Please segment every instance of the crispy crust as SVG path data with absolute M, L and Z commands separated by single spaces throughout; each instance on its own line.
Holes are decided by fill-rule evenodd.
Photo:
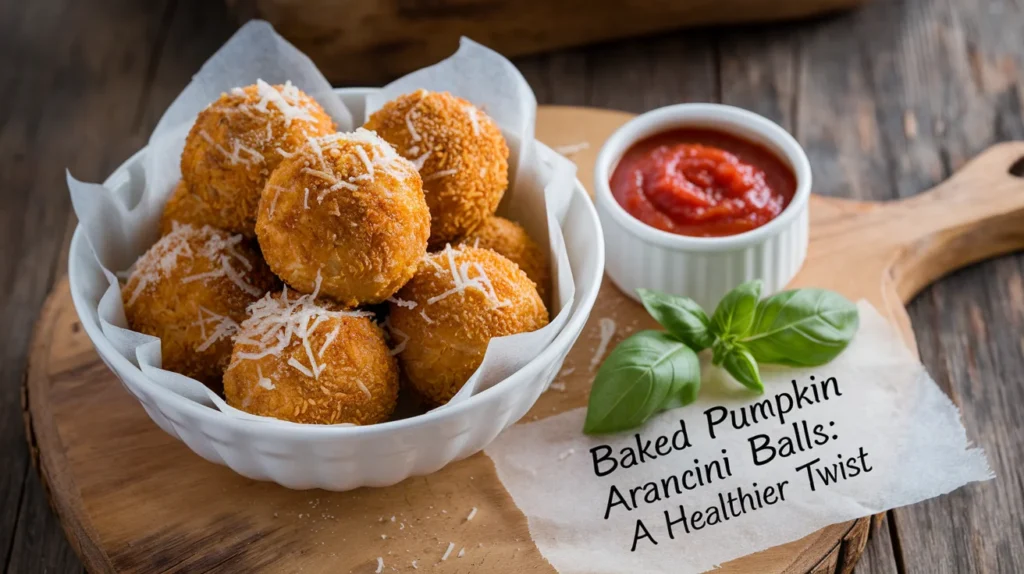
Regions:
M 189 224 L 199 228 L 208 225 L 212 227 L 217 227 L 218 222 L 225 220 L 227 216 L 213 212 L 211 207 L 204 203 L 201 197 L 192 193 L 185 181 L 180 181 L 176 186 L 171 196 L 165 205 L 160 224 L 160 232 L 162 236 L 172 232 L 176 224 Z
M 285 282 L 304 293 L 312 293 L 318 273 L 322 276 L 321 293 L 347 306 L 379 303 L 391 296 L 412 277 L 426 250 L 430 222 L 419 175 L 409 162 L 396 155 L 390 146 L 369 132 L 362 131 L 355 134 L 338 134 L 301 147 L 294 157 L 285 160 L 271 176 L 260 204 L 256 229 L 261 247 L 269 265 Z M 364 158 L 375 166 L 371 175 Z
M 397 295 L 398 303 L 391 303 L 389 321 L 393 340 L 405 346 L 398 355 L 403 374 L 412 388 L 430 404 L 439 405 L 449 401 L 479 366 L 491 338 L 536 330 L 548 324 L 548 313 L 532 282 L 518 266 L 491 250 L 469 247 L 462 247 L 428 255 L 415 276 Z M 457 269 L 468 263 L 469 277 L 479 276 L 476 264 L 484 271 L 493 289 L 493 297 L 476 288 L 470 288 L 445 296 L 456 287 L 451 270 L 452 262 Z M 411 309 L 408 301 L 416 304 Z
M 397 402 L 399 383 L 398 367 L 387 346 L 383 331 L 368 317 L 332 317 L 323 321 L 309 337 L 311 349 L 320 350 L 333 331 L 335 336 L 322 354 L 316 355 L 322 370 L 317 377 L 311 377 L 289 364 L 289 358 L 308 366 L 309 360 L 304 345 L 297 338 L 278 355 L 269 355 L 256 359 L 240 359 L 239 353 L 256 351 L 255 347 L 239 341 L 235 346 L 231 365 L 224 377 L 225 398 L 230 405 L 250 413 L 301 423 L 320 424 L 346 423 L 364 425 L 383 422 L 391 415 Z M 318 300 L 319 304 L 332 309 L 341 309 L 324 300 Z
M 212 338 L 223 316 L 237 324 L 244 320 L 246 307 L 278 284 L 253 245 L 244 241 L 204 253 L 204 248 L 212 239 L 226 245 L 231 236 L 225 232 L 208 227 L 197 228 L 185 224 L 162 238 L 139 259 L 132 274 L 122 290 L 126 318 L 131 329 L 160 338 L 163 368 L 194 378 L 217 390 L 221 388 L 221 378 L 228 364 L 232 347 L 230 332 L 224 333 L 203 349 L 204 345 Z M 219 272 L 225 263 L 220 258 L 227 258 L 227 265 L 252 287 L 245 291 L 226 275 L 190 279 L 199 275 Z M 178 253 L 171 265 L 170 252 Z
M 483 223 L 486 218 L 494 213 L 508 185 L 508 148 L 499 128 L 486 114 L 467 101 L 445 92 L 430 92 L 421 90 L 389 102 L 371 116 L 365 127 L 376 132 L 395 147 L 402 156 L 414 161 L 421 158 L 419 169 L 424 181 L 424 189 L 431 216 L 430 247 L 438 248 L 467 234 Z
M 461 244 L 493 250 L 518 265 L 535 284 L 542 300 L 546 299 L 547 288 L 550 283 L 550 270 L 546 255 L 519 224 L 499 216 L 491 216 L 483 224 L 459 243 Z
M 216 218 L 215 226 L 253 238 L 258 202 L 267 179 L 281 161 L 302 145 L 308 137 L 324 135 L 334 131 L 333 121 L 311 97 L 291 86 L 269 86 L 263 84 L 263 88 L 253 85 L 224 94 L 199 115 L 188 136 L 181 160 L 182 177 L 191 190 Z M 288 118 L 277 105 L 261 96 L 268 88 L 283 94 L 305 113 L 299 117 Z

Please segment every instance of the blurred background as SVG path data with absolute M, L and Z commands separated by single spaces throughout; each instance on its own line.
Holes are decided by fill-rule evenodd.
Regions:
M 939 183 L 981 150 L 999 141 L 1023 138 L 1024 0 L 226 0 L 0 0 L 0 283 L 3 287 L 0 376 L 0 563 L 8 572 L 82 572 L 82 567 L 48 505 L 23 428 L 21 388 L 32 329 L 49 289 L 64 273 L 67 245 L 74 222 L 64 181 L 66 168 L 81 180 L 99 181 L 144 144 L 160 115 L 204 61 L 248 18 L 263 17 L 312 57 L 336 85 L 377 85 L 453 52 L 461 34 L 511 55 L 543 104 L 605 107 L 635 112 L 689 100 L 735 104 L 768 116 L 793 133 L 809 153 L 817 194 L 881 201 L 913 195 Z M 909 306 L 924 364 L 962 410 L 967 431 L 988 451 L 1001 487 L 970 486 L 944 497 L 890 513 L 873 536 L 856 572 L 1024 572 L 1024 451 L 1024 257 L 1017 253 L 963 269 L 926 289 Z

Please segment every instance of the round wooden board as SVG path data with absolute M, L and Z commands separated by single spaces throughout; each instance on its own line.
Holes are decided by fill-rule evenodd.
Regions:
M 392 487 L 348 492 L 296 491 L 239 477 L 228 469 L 206 462 L 156 426 L 95 354 L 73 308 L 66 280 L 61 280 L 49 298 L 36 329 L 25 386 L 26 425 L 35 460 L 69 538 L 90 571 L 160 572 L 164 571 L 375 572 L 379 555 L 388 571 L 411 571 L 415 559 L 420 569 L 442 572 L 552 572 L 531 541 L 527 523 L 497 478 L 490 459 L 481 453 L 424 477 L 412 478 Z M 1024 207 L 1021 190 L 988 176 L 983 207 L 948 206 L 956 197 L 958 176 L 938 190 L 899 204 L 880 205 L 812 198 L 812 245 L 805 267 L 794 283 L 834 288 L 855 299 L 866 298 L 898 324 L 912 346 L 913 340 L 902 304 L 917 288 L 955 266 L 1013 248 L 992 238 L 1001 216 Z M 721 574 L 827 573 L 851 571 L 868 540 L 869 518 L 827 527 L 809 537 L 722 565 Z M 613 317 L 620 327 L 612 344 L 638 329 L 654 326 L 642 309 L 605 281 L 590 322 L 566 361 L 565 389 L 547 391 L 525 418 L 526 422 L 585 405 L 592 375 L 589 368 L 599 336 L 598 318 Z M 573 157 L 588 188 L 593 160 L 603 139 L 630 116 L 623 113 L 573 108 L 540 108 L 537 137 L 555 147 L 586 142 L 590 146 Z M 995 148 L 974 163 L 981 173 L 1022 155 L 1022 148 Z M 450 541 L 456 544 L 451 559 L 439 561 Z M 905 210 L 926 217 L 912 225 Z M 472 507 L 479 509 L 473 521 L 465 520 Z

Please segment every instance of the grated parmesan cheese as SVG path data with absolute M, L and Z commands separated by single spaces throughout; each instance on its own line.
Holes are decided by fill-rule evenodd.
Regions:
M 414 142 L 415 141 L 421 141 L 421 136 L 417 131 L 413 123 L 413 115 L 415 111 L 411 109 L 405 116 L 405 121 L 407 129 Z
M 424 320 L 427 324 L 434 324 L 435 322 L 434 320 L 427 315 L 424 309 L 420 309 L 420 315 Z
M 318 271 L 313 293 L 289 299 L 287 285 L 278 298 L 269 293 L 248 307 L 249 317 L 239 326 L 235 344 L 242 346 L 236 354 L 236 361 L 257 360 L 267 356 L 279 356 L 292 345 L 299 344 L 305 352 L 308 364 L 304 364 L 294 357 L 289 357 L 287 364 L 307 377 L 317 380 L 326 366 L 318 363 L 311 346 L 310 338 L 317 328 L 329 320 L 347 317 L 371 317 L 371 312 L 345 310 L 335 311 L 322 306 L 316 299 L 320 289 L 322 279 Z M 339 326 L 327 336 L 318 354 L 322 359 L 322 354 L 337 337 Z M 236 362 L 227 368 L 233 368 Z
M 400 307 L 406 308 L 411 310 L 417 308 L 417 303 L 414 301 L 404 300 L 393 296 L 387 298 L 386 301 L 390 302 Z
M 390 332 L 395 335 L 402 337 L 402 341 L 392 349 L 390 351 L 390 355 L 394 356 L 400 353 L 405 350 L 409 337 L 406 333 L 396 328 L 392 327 L 388 325 Z
M 473 129 L 474 135 L 479 136 L 480 134 L 480 127 L 477 113 L 477 109 L 471 105 L 470 106 L 466 106 L 466 110 L 469 116 Z
M 448 243 L 445 249 L 441 254 L 447 258 L 454 287 L 439 295 L 427 299 L 427 305 L 431 305 L 457 293 L 461 293 L 468 288 L 476 289 L 490 301 L 492 310 L 510 305 L 511 301 L 499 299 L 493 286 L 483 267 L 478 262 L 465 262 L 460 266 L 456 266 L 455 253 L 462 254 L 462 248 L 454 249 Z M 471 268 L 477 272 L 476 276 L 470 277 L 469 272 Z
M 471 511 L 469 513 L 466 518 L 467 522 L 472 520 L 475 516 L 476 515 L 478 510 L 477 507 L 472 507 Z
M 229 159 L 232 165 L 241 164 L 248 166 L 255 162 L 259 164 L 263 163 L 265 159 L 263 155 L 257 151 L 243 144 L 237 139 L 232 139 L 232 149 L 230 152 L 217 142 L 204 130 L 200 130 L 199 134 L 205 141 L 216 149 L 228 159 Z M 250 156 L 249 159 L 241 157 L 240 152 L 244 152 Z
M 381 557 L 377 557 L 377 567 L 375 571 L 375 574 L 381 574 L 383 570 L 384 566 L 383 558 Z
M 368 389 L 362 381 L 357 380 L 356 383 L 359 388 L 367 399 L 372 399 L 372 395 Z
M 450 175 L 454 175 L 458 173 L 458 170 L 452 169 L 448 169 L 435 172 L 429 175 L 423 176 L 423 180 L 424 182 L 436 180 Z
M 447 559 L 454 548 L 454 542 L 449 542 L 449 544 L 441 559 L 441 561 L 443 561 L 447 560 Z
M 130 307 L 145 288 L 149 285 L 169 276 L 176 268 L 180 259 L 190 259 L 194 256 L 188 240 L 199 233 L 204 233 L 213 228 L 204 227 L 199 231 L 191 225 L 173 222 L 172 232 L 163 237 L 145 253 L 131 266 L 135 269 L 131 275 L 137 278 L 137 283 L 127 303 Z
M 578 142 L 580 143 L 558 146 L 554 147 L 554 151 L 564 156 L 568 157 L 574 155 L 579 152 L 588 149 L 590 146 L 589 142 Z
M 378 173 L 384 173 L 396 179 L 405 179 L 411 176 L 410 162 L 398 154 L 393 148 L 373 132 L 360 127 L 356 131 L 347 133 L 336 133 L 306 140 L 308 146 L 320 168 L 303 167 L 300 172 L 314 177 L 328 184 L 328 187 L 321 189 L 316 196 L 319 204 L 329 193 L 342 189 L 356 191 L 360 189 L 356 182 L 373 181 Z M 337 159 L 342 151 L 353 154 L 364 167 L 365 173 L 348 176 L 347 180 L 337 177 L 325 158 L 325 153 Z M 351 144 L 350 149 L 342 150 L 339 144 L 343 142 Z
M 204 281 L 224 277 L 228 278 L 234 285 L 244 292 L 254 297 L 261 295 L 262 291 L 247 281 L 244 272 L 252 269 L 252 263 L 234 248 L 245 239 L 240 235 L 225 236 L 211 228 L 203 228 L 203 232 L 209 233 L 208 239 L 199 251 L 199 256 L 207 259 L 218 266 L 211 271 L 190 275 L 183 278 L 181 282 Z M 232 262 L 240 263 L 245 271 L 236 270 Z
M 252 107 L 264 113 L 269 111 L 269 105 L 274 105 L 284 117 L 285 125 L 290 126 L 293 120 L 300 120 L 315 124 L 315 120 L 308 110 L 301 103 L 301 97 L 296 87 L 288 80 L 281 91 L 261 79 L 257 79 L 257 93 L 261 100 Z
M 268 378 L 263 375 L 261 367 L 257 365 L 257 371 L 258 379 L 257 384 L 261 387 L 267 390 L 273 390 L 276 388 L 272 380 Z
M 410 160 L 416 169 L 417 171 L 422 170 L 425 163 L 431 154 L 429 150 L 414 159 Z M 410 150 L 411 154 L 416 152 L 413 152 Z
M 219 340 L 232 335 L 238 330 L 238 325 L 234 320 L 229 317 L 215 313 L 203 306 L 198 306 L 198 320 L 195 324 L 199 326 L 201 330 L 202 343 L 195 350 L 201 352 L 206 350 Z M 206 328 L 207 324 L 213 322 L 213 331 L 208 335 Z

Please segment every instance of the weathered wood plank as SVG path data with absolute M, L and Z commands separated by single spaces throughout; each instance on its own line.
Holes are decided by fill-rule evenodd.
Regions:
M 620 3 L 606 0 L 515 1 L 491 0 L 448 0 L 380 2 L 337 0 L 330 2 L 294 0 L 227 0 L 242 17 L 258 17 L 270 21 L 314 59 L 329 78 L 339 82 L 377 83 L 433 62 L 447 55 L 461 36 L 468 35 L 508 55 L 519 55 L 677 29 L 684 26 L 744 22 L 777 21 L 846 9 L 859 4 L 864 0 L 719 0 L 715 2 L 632 2 L 625 10 Z
M 151 70 L 151 57 L 160 40 L 167 2 L 137 3 L 130 0 L 86 3 L 63 0 L 50 0 L 35 2 L 0 2 L 0 139 L 0 275 L 7 295 L 1 305 L 6 326 L 0 336 L 3 359 L 0 363 L 0 425 L 0 564 L 12 572 L 82 572 L 82 567 L 69 546 L 58 521 L 48 507 L 43 487 L 30 467 L 20 412 L 20 391 L 30 333 L 42 303 L 62 262 L 58 261 L 66 243 L 65 229 L 71 211 L 63 176 L 65 166 L 82 179 L 100 179 L 144 141 L 135 130 L 136 112 L 144 98 L 146 79 Z
M 994 141 L 1023 138 L 1020 70 L 1024 61 L 1024 49 L 1018 41 L 1024 22 L 1019 5 L 1009 1 L 975 2 L 908 0 L 900 2 L 877 2 L 852 17 L 813 24 L 801 33 L 802 67 L 798 129 L 816 170 L 816 192 L 876 199 L 911 195 L 938 182 Z M 1013 255 L 964 269 L 926 289 L 909 307 L 924 364 L 961 409 L 968 434 L 986 449 L 998 478 L 993 482 L 968 486 L 949 495 L 889 513 L 898 541 L 896 560 L 909 572 L 1019 572 L 1024 566 L 1024 533 L 1019 516 L 1024 504 L 1023 444 L 1024 350 L 1020 335 L 1024 313 L 1023 256 Z
M 887 514 L 881 520 L 873 525 L 871 534 L 866 548 L 854 570 L 854 574 L 899 574 Z

